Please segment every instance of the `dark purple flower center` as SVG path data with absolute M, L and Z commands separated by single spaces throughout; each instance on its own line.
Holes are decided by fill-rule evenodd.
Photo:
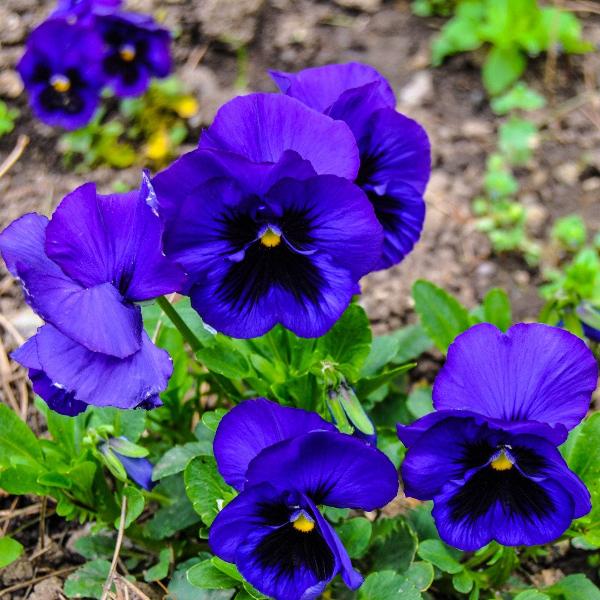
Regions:
M 263 507 L 262 516 L 268 525 L 274 528 L 272 532 L 266 535 L 257 546 L 256 551 L 257 561 L 263 569 L 274 570 L 278 577 L 292 579 L 297 573 L 298 569 L 306 569 L 311 571 L 320 582 L 330 578 L 335 568 L 335 560 L 332 552 L 316 525 L 314 517 L 309 510 L 303 509 L 297 506 L 293 507 L 282 505 L 271 505 Z
M 61 112 L 74 115 L 79 113 L 85 108 L 85 103 L 82 97 L 82 92 L 86 86 L 84 81 L 77 69 L 73 68 L 64 69 L 64 72 L 52 72 L 48 66 L 43 64 L 39 64 L 32 79 L 35 83 L 39 84 L 42 88 L 39 98 L 42 105 L 48 112 Z
M 472 522 L 490 512 L 495 504 L 499 504 L 507 515 L 516 514 L 528 520 L 538 519 L 552 513 L 556 508 L 553 500 L 545 489 L 530 477 L 539 476 L 546 465 L 545 459 L 527 448 L 501 444 L 495 447 L 485 441 L 465 448 L 462 463 L 466 470 L 477 469 L 449 501 L 452 520 Z

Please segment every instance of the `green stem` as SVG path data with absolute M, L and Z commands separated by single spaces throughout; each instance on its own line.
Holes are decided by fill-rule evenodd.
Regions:
M 188 343 L 193 351 L 195 352 L 202 348 L 202 344 L 198 338 L 187 325 L 180 316 L 169 301 L 165 296 L 159 296 L 156 301 L 159 306 L 167 316 L 183 337 Z

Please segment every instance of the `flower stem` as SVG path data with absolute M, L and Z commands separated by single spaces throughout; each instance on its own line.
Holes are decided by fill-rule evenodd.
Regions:
M 186 324 L 178 313 L 173 307 L 170 301 L 164 296 L 157 297 L 157 303 L 186 341 L 194 352 L 198 351 L 202 346 L 202 344 L 198 338 Z

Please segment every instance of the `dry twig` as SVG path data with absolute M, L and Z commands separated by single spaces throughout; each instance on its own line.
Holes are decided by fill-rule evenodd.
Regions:
M 21 134 L 18 138 L 15 146 L 11 152 L 0 166 L 0 179 L 14 166 L 21 156 L 29 142 L 29 138 L 27 135 Z
M 101 600 L 107 600 L 109 592 L 116 574 L 116 569 L 124 534 L 126 516 L 127 506 L 127 497 L 123 494 L 122 499 L 120 519 L 117 539 L 108 576 L 104 585 Z

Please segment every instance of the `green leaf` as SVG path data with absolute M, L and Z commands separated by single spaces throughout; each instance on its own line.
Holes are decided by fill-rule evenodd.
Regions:
M 515 595 L 514 600 L 550 600 L 550 596 L 539 591 L 535 590 L 527 590 L 520 593 L 516 596 Z
M 207 559 L 190 568 L 187 572 L 187 580 L 194 586 L 203 589 L 231 589 L 236 587 L 237 581 L 227 575 L 221 570 L 215 567 L 211 559 Z
M 526 66 L 526 60 L 522 53 L 516 48 L 508 48 L 492 47 L 484 63 L 482 70 L 483 81 L 486 89 L 490 95 L 495 95 L 505 90 L 512 84 L 517 81 L 524 71 Z
M 74 544 L 74 550 L 88 560 L 92 560 L 100 558 L 111 558 L 114 551 L 115 541 L 113 537 L 97 534 L 99 535 L 91 535 L 77 539 Z
M 511 164 L 516 165 L 524 165 L 529 161 L 538 142 L 538 130 L 536 125 L 531 121 L 512 116 L 509 120 L 502 124 L 499 129 L 499 147 L 501 151 L 508 159 Z
M 70 598 L 92 598 L 100 600 L 104 584 L 110 572 L 110 562 L 107 560 L 98 559 L 86 563 L 69 576 L 65 582 L 64 587 L 64 593 Z
M 217 343 L 211 347 L 203 348 L 196 352 L 196 357 L 208 370 L 223 376 L 229 379 L 242 379 L 251 375 L 251 369 L 250 365 L 242 353 L 233 347 L 231 343 L 225 342 L 226 338 L 217 335 Z
M 170 563 L 173 559 L 173 553 L 171 548 L 165 548 L 159 552 L 159 562 L 144 572 L 144 580 L 147 582 L 156 581 L 164 579 L 168 576 Z
M 474 584 L 474 580 L 468 572 L 464 570 L 453 575 L 452 582 L 454 589 L 463 594 L 468 594 L 472 589 Z
M 48 489 L 38 482 L 38 478 L 41 473 L 41 471 L 33 467 L 25 469 L 21 466 L 16 466 L 0 472 L 0 488 L 10 494 L 20 495 L 29 494 L 44 495 L 48 493 Z
M 408 396 L 407 403 L 407 407 L 412 415 L 417 419 L 422 417 L 429 413 L 433 412 L 432 393 L 432 388 L 428 386 L 426 387 L 415 387 Z
M 506 292 L 500 288 L 493 288 L 485 296 L 483 302 L 483 308 L 484 320 L 495 325 L 504 332 L 512 325 L 512 314 L 510 301 Z
M 211 560 L 213 565 L 218 569 L 236 581 L 243 582 L 243 577 L 239 572 L 236 565 L 225 561 L 214 555 Z
M 423 561 L 417 561 L 412 563 L 408 569 L 404 574 L 407 578 L 416 588 L 422 592 L 427 590 L 433 582 L 435 572 L 431 563 Z
M 190 442 L 180 446 L 176 446 L 168 450 L 157 463 L 153 470 L 153 480 L 159 480 L 163 478 L 183 471 L 191 459 L 197 456 L 212 454 L 212 447 L 211 443 L 206 441 Z
M 194 558 L 179 564 L 168 586 L 169 595 L 167 597 L 168 600 L 231 600 L 233 594 L 233 590 L 206 590 L 200 593 L 198 588 L 189 583 L 187 576 L 187 571 L 193 566 L 199 562 L 198 559 Z
M 415 309 L 420 316 L 423 327 L 429 336 L 443 353 L 447 352 L 448 347 L 458 335 L 468 329 L 473 323 L 466 308 L 444 290 L 425 280 L 418 280 L 413 286 L 413 297 L 415 301 Z
M 155 493 L 169 497 L 171 504 L 162 507 L 155 513 L 153 517 L 144 527 L 146 534 L 153 539 L 164 539 L 171 536 L 175 533 L 199 522 L 199 518 L 186 494 L 184 481 L 180 473 L 163 479 L 153 490 Z
M 543 108 L 546 103 L 545 98 L 534 90 L 522 82 L 517 82 L 514 87 L 505 94 L 499 97 L 492 99 L 491 104 L 493 111 L 498 114 L 506 114 L 514 110 L 518 110 L 531 111 Z
M 339 370 L 351 381 L 358 379 L 361 370 L 369 354 L 372 337 L 369 321 L 364 309 L 356 304 L 351 304 L 331 330 L 317 341 L 317 348 L 324 359 L 331 360 L 339 365 Z
M 560 595 L 561 600 L 600 600 L 600 589 L 583 574 L 574 574 L 566 577 L 544 591 L 549 593 L 551 596 Z
M 233 489 L 224 482 L 217 469 L 214 457 L 208 456 L 201 456 L 193 459 L 186 468 L 184 476 L 187 494 L 192 504 L 194 509 L 201 518 L 205 525 L 210 526 L 221 508 L 234 497 L 235 493 Z
M 143 512 L 145 504 L 145 500 L 143 494 L 136 488 L 132 486 L 123 487 L 123 494 L 127 499 L 125 522 L 124 528 L 127 529 Z M 115 521 L 114 525 L 117 530 L 120 526 L 120 515 Z
M 372 531 L 372 525 L 370 521 L 363 517 L 356 517 L 345 522 L 336 529 L 339 536 L 350 557 L 357 559 L 363 557 L 369 545 Z
M 67 489 L 71 489 L 73 484 L 71 480 L 63 475 L 59 473 L 55 472 L 46 472 L 39 476 L 37 480 L 39 484 L 44 486 L 51 487 Z
M 227 409 L 218 408 L 217 410 L 204 412 L 202 415 L 202 422 L 211 432 L 216 432 L 218 426 L 223 416 L 227 413 Z
M 8 468 L 12 466 L 23 465 L 28 466 L 37 465 L 41 463 L 43 459 L 39 443 L 35 435 L 23 421 L 6 405 L 0 403 L 0 467 Z
M 24 548 L 21 543 L 9 536 L 0 537 L 0 570 L 18 559 L 24 553 Z
M 359 590 L 358 596 L 359 600 L 398 600 L 400 597 L 403 600 L 419 600 L 423 597 L 420 592 L 407 578 L 397 574 L 393 571 L 388 571 L 384 570 L 369 575 Z
M 383 570 L 392 569 L 398 572 L 406 571 L 414 558 L 417 546 L 417 536 L 408 522 L 402 517 L 378 519 L 373 525 L 372 544 L 370 555 L 377 568 Z
M 389 370 L 374 376 L 364 378 L 358 381 L 356 385 L 356 395 L 361 398 L 366 398 L 371 394 L 400 376 L 415 367 L 417 363 L 410 363 Z
M 429 539 L 422 541 L 418 548 L 417 553 L 422 559 L 430 562 L 442 571 L 451 574 L 456 574 L 463 571 L 463 567 L 454 557 L 444 543 L 438 540 Z

